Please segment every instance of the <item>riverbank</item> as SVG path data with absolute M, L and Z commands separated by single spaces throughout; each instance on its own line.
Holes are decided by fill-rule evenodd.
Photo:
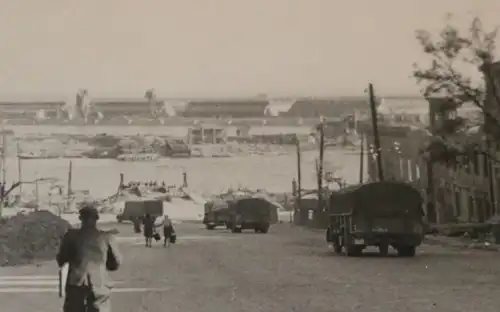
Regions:
M 116 192 L 119 181 L 120 173 L 124 173 L 127 181 L 142 181 L 155 180 L 159 182 L 163 181 L 168 185 L 182 185 L 182 173 L 187 172 L 189 188 L 194 192 L 208 195 L 221 193 L 230 188 L 247 187 L 253 189 L 265 189 L 270 192 L 289 192 L 291 188 L 291 181 L 297 177 L 297 169 L 296 156 L 293 152 L 283 155 L 269 155 L 237 156 L 229 158 L 197 158 L 185 159 L 181 158 L 161 159 L 154 163 L 145 162 L 141 163 L 121 162 L 109 159 L 73 159 L 73 190 L 88 190 L 93 196 L 104 197 Z M 52 177 L 64 186 L 67 185 L 69 160 L 63 161 L 56 159 L 36 159 L 23 162 L 22 175 L 24 181 L 30 181 L 42 177 Z M 353 184 L 358 182 L 359 172 L 359 156 L 351 151 L 340 149 L 334 149 L 325 151 L 325 170 L 334 172 L 338 176 Z M 312 188 L 316 187 L 315 168 L 315 162 L 318 155 L 318 151 L 305 151 L 302 156 L 302 188 Z M 9 183 L 18 179 L 17 166 L 17 159 L 11 157 L 6 160 L 7 166 L 7 179 Z M 25 185 L 22 190 L 32 193 L 35 185 Z M 39 185 L 41 194 L 45 184 Z

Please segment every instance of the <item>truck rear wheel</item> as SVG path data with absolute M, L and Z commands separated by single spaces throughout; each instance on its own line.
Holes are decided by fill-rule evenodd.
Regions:
M 340 243 L 340 238 L 338 237 L 336 238 L 335 238 L 333 242 L 334 252 L 337 254 L 341 254 L 342 252 L 342 245 Z
M 215 227 L 215 225 L 209 224 L 207 224 L 206 227 L 207 230 L 213 230 Z
M 358 257 L 362 255 L 362 253 L 363 247 L 361 246 L 351 245 L 349 245 L 345 247 L 346 253 L 347 256 L 352 257 Z
M 389 255 L 388 254 L 389 248 L 389 246 L 384 244 L 382 245 L 378 246 L 380 255 L 385 256 Z
M 416 247 L 414 246 L 399 246 L 397 250 L 400 257 L 414 257 L 416 253 Z
M 232 227 L 231 230 L 232 233 L 240 233 L 242 232 L 242 228 Z

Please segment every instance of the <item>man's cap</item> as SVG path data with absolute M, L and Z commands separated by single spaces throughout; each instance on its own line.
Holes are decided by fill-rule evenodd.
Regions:
M 99 213 L 97 209 L 94 205 L 88 204 L 86 204 L 82 206 L 79 211 L 79 215 L 84 218 L 99 218 Z

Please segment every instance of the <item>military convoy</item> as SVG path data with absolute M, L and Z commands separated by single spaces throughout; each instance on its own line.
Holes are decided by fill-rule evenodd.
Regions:
M 232 200 L 210 202 L 205 205 L 205 214 L 203 222 L 207 229 L 211 230 L 218 226 L 224 226 L 229 229 L 234 233 L 240 233 L 246 229 L 252 229 L 257 233 L 267 233 L 271 225 L 278 221 L 277 207 L 267 200 L 263 198 L 255 197 L 244 197 Z
M 377 247 L 382 255 L 387 255 L 390 247 L 394 248 L 401 257 L 413 257 L 418 246 L 422 243 L 424 235 L 424 212 L 422 208 L 423 200 L 421 194 L 409 184 L 393 181 L 383 182 L 372 182 L 344 188 L 332 193 L 325 208 L 327 217 L 326 241 L 331 245 L 336 253 L 343 253 L 349 256 L 360 256 L 365 248 L 372 246 Z M 278 207 L 270 201 L 264 198 L 255 196 L 245 196 L 226 200 L 220 199 L 206 203 L 203 223 L 208 230 L 212 230 L 219 226 L 223 226 L 235 233 L 240 233 L 248 228 L 258 233 L 267 233 L 271 225 L 278 222 Z M 126 220 L 136 221 L 147 212 L 154 218 L 163 214 L 163 203 L 157 199 L 149 201 L 127 202 L 123 213 L 117 217 L 119 221 Z
M 411 257 L 415 255 L 416 248 L 422 243 L 424 232 L 422 201 L 421 193 L 409 185 L 401 182 L 390 181 L 385 182 L 374 182 L 346 188 L 333 193 L 330 197 L 328 208 L 329 223 L 326 233 L 326 241 L 332 245 L 336 253 L 344 253 L 348 256 L 360 256 L 367 246 L 377 246 L 381 254 L 386 255 L 390 245 L 396 250 L 399 256 L 406 257 Z

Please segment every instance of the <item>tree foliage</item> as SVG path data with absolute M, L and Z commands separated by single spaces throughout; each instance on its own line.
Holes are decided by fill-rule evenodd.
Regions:
M 453 112 L 468 102 L 479 108 L 484 117 L 482 121 L 487 120 L 500 130 L 500 120 L 484 106 L 486 87 L 486 81 L 493 78 L 489 65 L 494 62 L 494 57 L 498 27 L 490 31 L 485 30 L 480 19 L 476 16 L 467 31 L 460 31 L 458 27 L 450 22 L 434 37 L 428 30 L 416 30 L 416 37 L 424 53 L 430 60 L 428 64 L 414 64 L 413 76 L 423 88 L 423 96 L 428 97 L 436 97 L 444 99 L 445 104 L 441 105 L 437 113 L 443 116 L 448 116 L 434 132 L 434 136 L 424 152 L 428 160 L 452 165 L 470 161 L 469 156 L 477 154 L 479 150 L 477 144 L 456 144 L 451 138 L 458 135 L 467 135 L 467 131 L 472 125 L 470 119 L 458 116 Z M 495 101 L 500 109 L 500 99 L 496 98 Z M 484 130 L 484 123 L 480 122 L 480 130 Z M 479 74 L 475 78 L 474 73 Z M 497 95 L 497 91 L 492 93 Z

